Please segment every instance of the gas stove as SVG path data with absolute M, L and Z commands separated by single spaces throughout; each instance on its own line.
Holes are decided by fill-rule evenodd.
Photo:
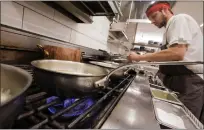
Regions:
M 78 99 L 74 98 L 61 99 L 55 95 L 50 95 L 42 90 L 39 85 L 37 85 L 34 80 L 30 88 L 25 92 L 26 99 L 25 103 L 24 108 L 11 127 L 12 129 L 20 128 L 25 129 L 29 128 L 36 129 L 52 129 L 50 128 L 58 129 L 77 128 L 79 129 L 100 128 L 106 120 L 120 99 L 126 91 L 136 75 L 129 75 L 123 79 L 109 83 L 108 88 L 93 95 L 92 95 Z M 29 65 L 14 65 L 26 70 L 32 75 L 33 73 L 33 68 Z

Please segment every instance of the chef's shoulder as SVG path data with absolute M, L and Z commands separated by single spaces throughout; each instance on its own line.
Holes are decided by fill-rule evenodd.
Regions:
M 173 18 L 178 19 L 184 19 L 182 18 L 186 19 L 190 19 L 188 18 L 192 19 L 192 17 L 190 15 L 186 14 L 178 14 L 173 16 L 175 17 Z
M 195 24 L 197 24 L 190 15 L 184 14 L 178 14 L 173 16 L 172 20 L 170 20 L 170 24 L 167 33 L 167 42 L 169 43 L 168 46 L 170 46 L 174 44 L 191 44 L 193 36 L 197 31 L 198 25 Z
M 176 14 L 178 15 L 174 15 L 172 22 L 175 24 L 187 24 L 192 26 L 192 24 L 195 28 L 195 26 L 198 27 L 199 27 L 199 26 L 196 21 L 193 17 L 187 14 Z

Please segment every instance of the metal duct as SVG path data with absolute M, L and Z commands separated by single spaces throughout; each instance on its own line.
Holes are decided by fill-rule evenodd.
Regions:
M 113 1 L 44 1 L 44 3 L 59 11 L 61 13 L 78 23 L 92 23 L 92 16 L 107 16 L 112 17 L 118 14 L 121 16 L 123 16 L 118 6 L 117 2 Z

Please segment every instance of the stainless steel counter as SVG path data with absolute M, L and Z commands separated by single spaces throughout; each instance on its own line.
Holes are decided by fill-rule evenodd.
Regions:
M 132 83 L 125 93 L 112 112 L 101 128 L 102 129 L 140 129 L 145 128 L 156 129 L 160 129 L 160 127 L 155 117 L 153 105 L 149 86 L 147 77 L 141 76 L 136 76 L 135 80 Z

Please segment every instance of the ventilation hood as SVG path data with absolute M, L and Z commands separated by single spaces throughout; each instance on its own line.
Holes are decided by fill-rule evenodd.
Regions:
M 68 17 L 74 21 L 78 23 L 92 23 L 92 16 L 114 16 L 118 13 L 121 17 L 122 15 L 122 14 L 118 6 L 117 1 L 48 1 L 44 1 L 44 3 L 50 6 L 58 11 Z

